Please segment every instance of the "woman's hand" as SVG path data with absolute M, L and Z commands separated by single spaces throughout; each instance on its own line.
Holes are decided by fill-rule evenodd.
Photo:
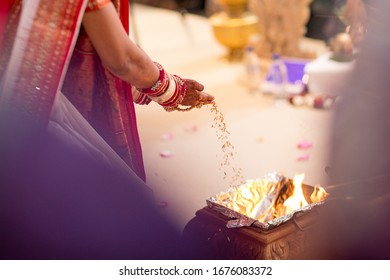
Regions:
M 184 79 L 182 80 L 186 83 L 187 91 L 185 97 L 181 103 L 181 105 L 186 106 L 197 106 L 206 104 L 210 104 L 214 100 L 213 96 L 204 92 L 203 93 L 204 87 L 204 86 L 196 81 L 191 79 Z

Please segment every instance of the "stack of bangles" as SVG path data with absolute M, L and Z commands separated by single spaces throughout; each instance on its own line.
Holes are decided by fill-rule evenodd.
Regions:
M 179 76 L 166 73 L 163 68 L 159 63 L 154 62 L 158 68 L 160 73 L 159 78 L 153 86 L 149 88 L 133 89 L 133 101 L 138 104 L 145 105 L 149 104 L 152 100 L 158 103 L 163 106 L 166 111 L 175 111 L 173 110 L 186 111 L 193 108 L 181 109 L 178 107 L 181 103 L 186 95 L 187 88 L 185 83 Z

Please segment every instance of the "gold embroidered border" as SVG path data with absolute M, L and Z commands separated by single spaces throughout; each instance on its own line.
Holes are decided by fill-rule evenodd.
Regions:
M 77 27 L 78 18 L 84 5 L 85 0 L 63 1 L 41 0 L 35 16 L 29 39 L 26 43 L 27 46 L 22 58 L 23 63 L 18 73 L 14 92 L 11 98 L 11 104 L 21 108 L 22 113 L 47 122 L 55 96 L 58 89 L 71 46 L 73 36 Z

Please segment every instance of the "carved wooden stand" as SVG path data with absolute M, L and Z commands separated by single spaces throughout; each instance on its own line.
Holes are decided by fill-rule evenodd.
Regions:
M 299 259 L 304 252 L 307 245 L 307 230 L 312 224 L 316 217 L 314 209 L 298 216 L 275 228 L 267 231 L 254 227 L 228 228 L 226 226 L 228 218 L 208 207 L 204 207 L 196 212 L 196 217 L 191 220 L 186 226 L 183 233 L 184 242 L 191 244 L 191 248 L 198 250 L 198 258 L 205 259 L 239 259 L 243 260 L 254 259 L 268 259 L 272 260 L 287 259 Z

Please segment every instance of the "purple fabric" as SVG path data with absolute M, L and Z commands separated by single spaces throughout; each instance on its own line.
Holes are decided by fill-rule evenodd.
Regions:
M 161 217 L 146 186 L 135 180 L 124 178 L 102 163 L 93 161 L 78 151 L 70 149 L 64 144 L 45 135 L 38 136 L 22 128 L 6 138 L 9 129 L 0 131 L 2 136 L 0 146 L 0 241 L 0 259 L 174 259 L 181 258 L 179 246 L 179 234 L 170 222 Z
M 292 59 L 282 58 L 283 61 L 286 66 L 288 75 L 288 80 L 290 84 L 300 83 L 304 74 L 304 68 L 308 61 L 302 60 Z M 271 80 L 271 76 L 269 72 L 266 76 L 266 80 L 269 81 Z

